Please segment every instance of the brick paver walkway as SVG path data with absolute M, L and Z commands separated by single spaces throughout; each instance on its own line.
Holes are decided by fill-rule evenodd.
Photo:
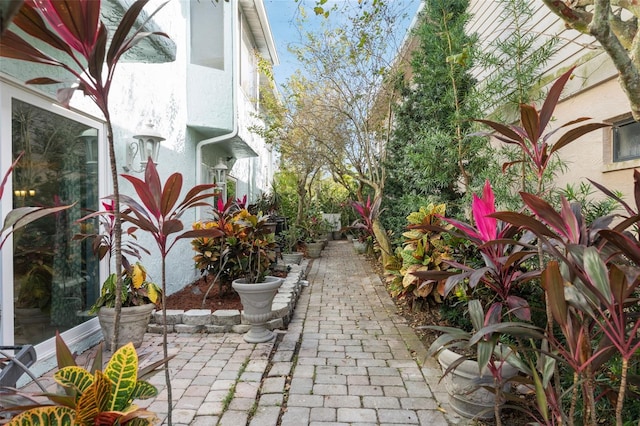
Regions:
M 299 349 L 295 355 L 286 407 L 281 420 L 283 426 L 307 424 L 314 425 L 359 424 L 448 425 L 424 374 L 438 376 L 432 383 L 438 382 L 440 371 L 432 368 L 421 368 L 413 356 L 424 358 L 424 347 L 403 318 L 397 315 L 395 307 L 377 276 L 363 257 L 355 254 L 351 244 L 345 241 L 334 241 L 323 253 L 323 257 L 314 261 L 307 279 L 311 284 L 296 310 L 296 323 L 290 325 L 287 337 L 299 339 Z M 276 361 L 282 351 L 276 350 Z

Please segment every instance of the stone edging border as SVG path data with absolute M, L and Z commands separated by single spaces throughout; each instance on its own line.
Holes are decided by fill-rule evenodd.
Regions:
M 187 311 L 181 310 L 167 310 L 167 332 L 190 333 L 224 333 L 228 332 L 245 333 L 251 328 L 240 310 L 217 310 L 213 312 L 209 309 L 192 309 Z M 300 265 L 288 265 L 290 269 L 288 274 L 274 299 L 272 306 L 272 318 L 266 325 L 270 330 L 287 328 L 296 305 L 297 300 L 303 287 L 309 284 L 304 280 L 309 260 L 304 258 Z M 162 311 L 154 311 L 151 321 L 147 329 L 148 333 L 162 334 L 164 329 Z

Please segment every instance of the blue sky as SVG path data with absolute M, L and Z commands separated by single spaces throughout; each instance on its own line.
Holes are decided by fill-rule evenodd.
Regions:
M 290 43 L 300 43 L 300 38 L 295 21 L 299 15 L 298 8 L 301 3 L 309 12 L 309 24 L 312 28 L 320 19 L 313 16 L 312 8 L 315 4 L 315 0 L 300 0 L 300 4 L 294 0 L 263 0 L 266 8 L 273 36 L 280 61 L 280 65 L 274 68 L 274 77 L 278 86 L 282 85 L 286 80 L 299 66 L 295 58 L 288 52 L 287 47 Z M 405 33 L 420 5 L 420 0 L 387 0 L 397 3 L 409 15 L 398 27 L 398 31 Z M 340 12 L 333 12 L 328 19 L 335 20 L 340 19 Z M 337 2 L 354 1 L 357 0 L 330 0 L 325 7 L 326 8 Z

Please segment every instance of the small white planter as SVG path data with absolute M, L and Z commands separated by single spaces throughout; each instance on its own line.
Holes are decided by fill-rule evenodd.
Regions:
M 274 338 L 275 334 L 271 331 L 267 329 L 266 324 L 272 317 L 272 303 L 274 298 L 283 282 L 283 278 L 267 276 L 264 282 L 260 283 L 247 283 L 245 278 L 233 280 L 232 287 L 240 296 L 243 307 L 243 315 L 251 325 L 250 329 L 243 337 L 246 342 L 253 343 L 259 343 L 266 342 Z
M 303 253 L 299 252 L 295 252 L 291 253 L 282 253 L 282 258 L 284 263 L 287 264 L 300 264 L 301 261 L 303 257 Z
M 496 403 L 496 394 L 478 386 L 477 382 L 480 378 L 487 383 L 493 384 L 493 377 L 487 370 L 481 378 L 477 361 L 465 360 L 442 379 L 448 392 L 451 407 L 462 416 L 471 419 L 494 419 L 494 407 Z M 443 372 L 454 362 L 462 356 L 445 348 L 437 356 Z M 502 377 L 507 378 L 513 377 L 518 373 L 517 369 L 505 363 L 502 367 Z M 504 405 L 504 401 L 499 401 L 500 405 Z
M 359 241 L 356 239 L 354 239 L 352 240 L 355 251 L 359 254 L 363 254 L 366 252 L 367 248 L 367 244 L 368 243 Z

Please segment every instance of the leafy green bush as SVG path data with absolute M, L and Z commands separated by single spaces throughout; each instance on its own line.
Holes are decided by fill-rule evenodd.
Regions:
M 393 297 L 408 298 L 425 298 L 432 296 L 437 302 L 441 302 L 439 291 L 444 281 L 424 280 L 417 277 L 413 272 L 432 270 L 443 270 L 449 268 L 445 260 L 451 260 L 451 251 L 441 232 L 428 230 L 429 226 L 441 226 L 441 217 L 445 215 L 446 208 L 445 204 L 430 204 L 407 216 L 408 230 L 403 233 L 404 241 L 403 245 L 396 250 L 396 255 L 399 259 L 400 268 L 397 272 L 398 276 L 392 283 L 389 289 Z

